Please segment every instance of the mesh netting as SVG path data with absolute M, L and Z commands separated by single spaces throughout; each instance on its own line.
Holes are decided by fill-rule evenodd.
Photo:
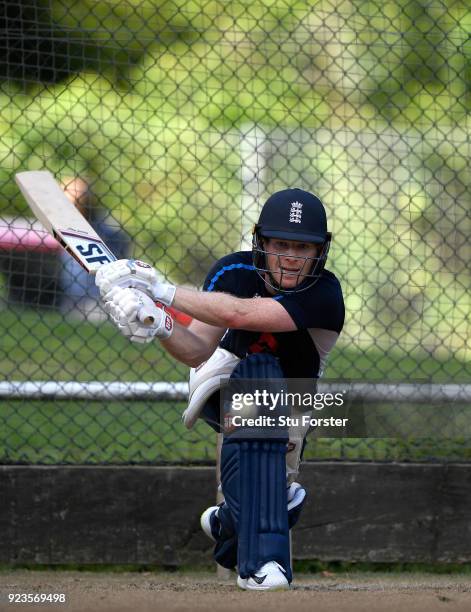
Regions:
M 145 347 L 128 344 L 105 319 L 91 281 L 35 223 L 12 178 L 17 171 L 48 168 L 60 180 L 78 190 L 88 217 L 115 252 L 151 261 L 169 280 L 199 288 L 211 264 L 219 257 L 249 245 L 251 228 L 265 199 L 275 191 L 293 185 L 316 192 L 326 204 L 334 239 L 327 267 L 340 278 L 346 299 L 347 323 L 325 373 L 330 379 L 422 384 L 463 384 L 471 381 L 470 304 L 470 207 L 471 11 L 467 3 L 441 0 L 332 1 L 262 0 L 241 1 L 73 0 L 4 0 L 0 4 L 0 159 L 1 375 L 4 381 L 185 381 L 188 369 L 169 358 L 157 344 Z M 214 436 L 202 427 L 187 433 L 178 419 L 183 405 L 178 400 L 100 401 L 3 395 L 0 411 L 0 458 L 6 462 L 105 462 L 208 461 L 214 457 Z M 314 440 L 308 449 L 307 458 L 400 459 L 468 459 L 469 438 L 448 441 Z

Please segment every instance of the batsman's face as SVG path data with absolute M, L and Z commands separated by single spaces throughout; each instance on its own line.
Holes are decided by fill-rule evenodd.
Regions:
M 264 249 L 266 253 L 267 266 L 270 271 L 273 278 L 280 287 L 287 290 L 292 289 L 305 280 L 306 275 L 310 273 L 318 255 L 320 247 L 316 244 L 282 239 L 268 238 L 264 238 Z

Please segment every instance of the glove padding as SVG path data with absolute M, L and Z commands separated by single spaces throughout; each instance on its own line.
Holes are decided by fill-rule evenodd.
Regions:
M 176 289 L 173 285 L 163 282 L 159 280 L 157 271 L 150 265 L 139 260 L 125 259 L 121 259 L 105 265 L 99 268 L 95 276 L 95 282 L 103 300 L 113 287 L 129 288 L 134 288 L 146 293 L 150 298 L 170 307 L 173 301 Z
M 136 289 L 130 288 L 113 287 L 104 298 L 104 308 L 123 335 L 129 338 L 132 342 L 143 343 L 149 343 L 154 337 L 161 338 L 168 338 L 171 334 L 173 330 L 173 321 L 169 314 L 162 308 L 158 308 L 146 294 Z M 152 316 L 155 321 L 150 325 L 145 325 L 138 320 L 138 313 L 145 307 L 146 314 Z

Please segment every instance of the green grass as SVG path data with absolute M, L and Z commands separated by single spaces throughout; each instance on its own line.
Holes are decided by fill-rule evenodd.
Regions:
M 114 326 L 107 322 L 98 324 L 64 319 L 60 314 L 46 310 L 39 312 L 28 309 L 18 310 L 2 310 L 0 320 L 0 331 L 3 349 L 0 358 L 0 376 L 7 380 L 44 380 L 113 381 L 117 380 L 136 381 L 180 381 L 188 379 L 188 368 L 168 356 L 157 342 L 147 345 L 134 345 L 119 334 Z M 382 350 L 376 346 L 363 350 L 340 345 L 332 353 L 326 373 L 329 379 L 376 381 L 468 382 L 471 378 L 471 362 L 464 362 L 452 357 L 437 359 L 422 351 Z
M 209 435 L 205 425 L 200 423 L 190 431 L 185 428 L 180 417 L 185 405 L 181 403 L 153 402 L 27 401 L 16 400 L 2 403 L 0 410 L 0 458 L 5 463 L 83 464 L 92 463 L 141 463 L 146 464 L 183 461 L 212 462 L 215 458 L 215 435 Z
M 178 381 L 187 379 L 188 368 L 169 358 L 157 342 L 145 346 L 133 344 L 121 335 L 112 324 L 107 322 L 96 324 L 63 318 L 61 314 L 45 310 L 38 312 L 27 309 L 5 310 L 1 312 L 0 329 L 3 350 L 0 359 L 0 376 L 8 380 L 50 380 L 65 381 L 70 380 L 85 381 L 89 380 L 106 381 L 124 380 L 129 381 L 155 381 L 159 380 Z
M 215 461 L 215 436 L 203 422 L 189 432 L 181 423 L 181 413 L 186 405 L 180 402 L 130 401 L 45 400 L 6 399 L 0 403 L 0 461 L 12 463 L 138 463 Z M 0 373 L 5 380 L 154 381 L 186 381 L 188 369 L 167 356 L 157 343 L 144 346 L 131 344 L 108 323 L 95 324 L 62 319 L 62 315 L 47 311 L 37 312 L 25 309 L 21 311 L 5 310 L 0 318 L 0 333 L 2 337 L 2 353 L 0 357 Z M 439 361 L 424 354 L 406 355 L 396 351 L 382 352 L 377 348 L 361 352 L 352 348 L 338 347 L 333 354 L 327 372 L 329 379 L 349 379 L 391 381 L 426 380 L 449 382 L 469 381 L 471 373 L 471 365 L 454 359 Z M 305 459 L 396 460 L 471 459 L 470 445 L 459 439 L 362 439 L 354 438 L 332 439 L 311 437 L 305 451 Z
M 446 440 L 429 438 L 425 439 L 384 439 L 364 438 L 320 439 L 314 440 L 308 436 L 307 444 L 304 455 L 304 460 L 337 460 L 360 461 L 407 461 L 411 462 L 436 461 L 471 461 L 471 454 L 469 440 L 457 439 Z
M 142 463 L 215 462 L 215 434 L 201 421 L 191 430 L 186 430 L 180 419 L 185 403 L 148 402 L 36 401 L 14 400 L 2 402 L 0 409 L 0 458 L 4 463 L 83 464 L 107 463 L 118 464 Z M 461 439 L 429 439 L 317 438 L 309 436 L 304 457 L 308 460 L 344 459 L 349 460 L 403 461 L 452 460 L 471 460 L 471 449 L 468 441 Z

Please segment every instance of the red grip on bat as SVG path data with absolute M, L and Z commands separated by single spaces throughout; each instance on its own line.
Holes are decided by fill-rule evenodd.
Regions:
M 193 319 L 192 317 L 172 307 L 168 307 L 163 305 L 159 302 L 155 302 L 156 306 L 165 310 L 169 314 L 171 315 L 172 319 L 180 324 L 185 327 L 188 327 Z
M 174 308 L 170 307 L 166 309 L 175 321 L 182 325 L 186 327 L 188 327 L 193 319 L 192 318 L 192 317 Z

